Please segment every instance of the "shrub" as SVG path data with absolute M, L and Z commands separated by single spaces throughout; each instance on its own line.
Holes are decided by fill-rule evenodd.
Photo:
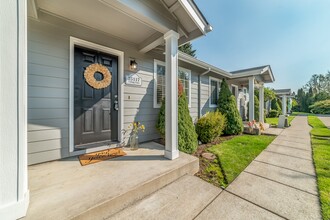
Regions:
M 226 116 L 227 122 L 227 123 L 224 130 L 224 134 L 231 135 L 236 134 L 240 134 L 243 130 L 243 126 L 242 119 L 237 108 L 236 100 L 235 95 L 234 97 L 229 89 L 227 82 L 224 79 L 221 84 L 221 89 L 219 95 L 218 104 L 218 108 L 220 112 Z
M 258 96 L 254 95 L 254 120 L 259 121 L 259 101 Z M 250 112 L 249 104 L 248 102 L 248 117 L 249 115 L 249 110 Z M 252 121 L 251 119 L 248 120 Z
M 213 141 L 216 138 L 222 135 L 224 129 L 226 125 L 226 117 L 222 114 L 220 112 L 216 111 L 217 112 L 212 112 L 208 113 L 199 119 L 196 124 L 196 132 L 198 136 L 198 139 L 203 143 L 209 143 Z
M 312 113 L 317 114 L 330 114 L 330 99 L 328 100 L 320 101 L 316 102 L 312 105 L 309 107 Z
M 268 116 L 270 118 L 277 118 L 278 116 L 279 115 L 277 110 L 273 110 L 273 109 L 269 111 Z
M 254 119 L 257 121 L 259 121 L 259 113 L 260 115 L 259 109 L 259 105 L 260 107 L 258 96 L 254 95 Z
M 178 105 L 178 150 L 188 153 L 192 153 L 196 150 L 198 145 L 197 136 L 192 119 L 189 112 L 188 103 L 187 99 L 182 86 L 181 82 L 179 80 L 178 85 L 179 90 Z M 162 137 L 165 137 L 165 98 L 162 102 L 156 127 Z
M 281 107 L 278 102 L 277 99 L 278 98 L 276 98 L 272 100 L 271 103 L 271 108 L 272 110 L 276 110 L 278 113 L 278 115 L 281 114 Z

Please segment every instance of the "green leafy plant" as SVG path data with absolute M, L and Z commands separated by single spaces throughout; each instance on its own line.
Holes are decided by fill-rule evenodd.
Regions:
M 221 84 L 221 89 L 219 94 L 218 105 L 218 109 L 221 113 L 225 115 L 227 120 L 227 123 L 224 130 L 224 134 L 231 135 L 238 134 L 242 133 L 243 129 L 243 126 L 242 119 L 237 108 L 236 100 L 235 95 L 234 97 L 229 89 L 227 82 L 224 79 Z
M 280 114 L 282 110 L 281 111 L 281 106 L 279 104 L 277 100 L 277 98 L 276 98 L 272 100 L 271 103 L 271 109 L 277 111 L 277 116 L 276 117 Z
M 309 107 L 311 112 L 315 114 L 330 114 L 330 99 L 328 100 L 320 101 L 316 102 L 312 105 Z
M 186 96 L 184 92 L 183 87 L 180 81 L 178 83 L 178 111 L 178 146 L 179 150 L 188 153 L 192 153 L 196 151 L 198 145 L 197 136 L 193 122 L 189 112 L 188 103 Z M 165 98 L 162 102 L 156 127 L 162 137 L 165 137 Z
M 226 117 L 222 114 L 220 112 L 216 111 L 217 112 L 210 112 L 205 115 L 198 120 L 196 124 L 196 132 L 198 136 L 198 139 L 203 143 L 209 143 L 213 141 L 216 138 L 222 135 L 224 129 L 226 125 Z
M 268 118 L 274 118 L 278 117 L 279 114 L 277 110 L 271 109 L 268 114 Z

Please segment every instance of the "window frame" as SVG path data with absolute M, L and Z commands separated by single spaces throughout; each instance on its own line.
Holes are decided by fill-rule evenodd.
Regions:
M 234 86 L 235 90 L 235 95 L 234 95 L 237 99 L 239 91 L 238 90 L 238 86 L 234 84 L 231 84 L 231 92 Z
M 154 95 L 153 102 L 153 108 L 160 108 L 161 106 L 161 104 L 158 104 L 157 101 L 157 65 L 160 65 L 165 67 L 166 70 L 166 63 L 162 61 L 155 59 L 154 60 L 154 72 L 153 76 L 154 80 L 154 88 L 153 97 Z M 189 79 L 188 88 L 189 92 L 188 97 L 188 107 L 191 108 L 191 83 L 192 77 L 191 70 L 185 68 L 179 67 L 178 66 L 178 71 L 181 70 L 182 70 L 188 73 L 189 75 Z M 180 72 L 176 73 L 179 74 L 179 73 Z
M 211 85 L 211 81 L 216 81 L 218 86 L 217 99 L 217 100 L 219 99 L 220 85 L 221 81 L 222 81 L 221 79 L 209 76 L 209 107 L 212 108 L 217 107 L 217 104 L 212 104 L 211 101 L 211 93 L 212 93 L 211 89 L 212 89 Z

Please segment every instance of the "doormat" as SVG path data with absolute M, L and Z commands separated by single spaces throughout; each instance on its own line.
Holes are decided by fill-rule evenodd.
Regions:
M 86 154 L 82 155 L 79 156 L 79 160 L 82 166 L 83 166 L 96 163 L 102 161 L 108 160 L 109 159 L 118 157 L 123 156 L 127 155 L 126 154 L 121 148 L 115 148 L 113 149 L 109 149 Z

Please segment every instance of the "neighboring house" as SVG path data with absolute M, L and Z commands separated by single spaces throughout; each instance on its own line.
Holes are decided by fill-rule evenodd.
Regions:
M 288 113 L 291 113 L 292 103 L 292 98 L 294 97 L 294 93 L 292 93 L 291 89 L 275 89 L 274 91 L 277 97 L 282 98 L 282 114 L 285 115 Z
M 171 159 L 178 158 L 177 139 L 177 81 L 181 81 L 188 97 L 191 116 L 195 120 L 207 112 L 216 109 L 221 79 L 227 79 L 232 91 L 237 98 L 238 108 L 243 118 L 247 118 L 247 103 L 254 94 L 255 87 L 260 89 L 260 103 L 263 103 L 263 93 L 264 83 L 274 82 L 274 77 L 269 65 L 261 67 L 232 72 L 228 72 L 185 54 L 178 52 L 178 46 L 207 34 L 212 28 L 192 0 L 147 0 L 143 1 L 129 0 L 102 0 L 98 1 L 82 0 L 78 1 L 60 0 L 42 0 L 16 1 L 4 0 L 3 4 L 9 5 L 0 9 L 1 33 L 5 33 L 1 39 L 1 69 L 0 92 L 1 104 L 6 108 L 1 108 L 0 159 L 1 163 L 0 170 L 0 216 L 11 218 L 19 218 L 25 215 L 29 199 L 27 180 L 27 164 L 34 164 L 119 146 L 127 142 L 128 137 L 121 132 L 133 121 L 138 121 L 145 125 L 147 131 L 140 136 L 140 141 L 149 141 L 159 137 L 155 127 L 161 101 L 166 96 L 166 136 L 165 157 Z M 102 89 L 94 89 L 95 85 L 87 84 L 84 75 L 85 69 L 98 62 L 111 73 L 111 82 Z M 102 69 L 95 69 L 105 74 L 94 74 L 98 81 L 109 77 Z M 254 105 L 253 99 L 249 101 L 250 109 L 249 119 L 253 120 Z M 264 121 L 261 114 L 259 120 Z

